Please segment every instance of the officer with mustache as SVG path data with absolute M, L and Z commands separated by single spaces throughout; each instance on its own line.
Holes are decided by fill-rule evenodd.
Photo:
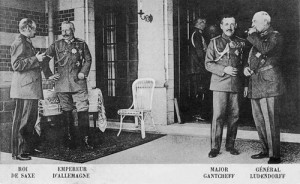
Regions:
M 223 127 L 226 122 L 227 124 L 226 151 L 233 155 L 238 155 L 239 151 L 234 148 L 237 131 L 237 122 L 239 118 L 239 100 L 243 85 L 242 84 L 243 79 L 242 70 L 243 66 L 242 61 L 243 57 L 243 48 L 245 45 L 245 40 L 234 35 L 237 25 L 234 17 L 229 15 L 223 15 L 220 26 L 223 32 L 222 35 L 212 38 L 208 47 L 205 60 L 205 66 L 208 71 L 212 73 L 210 88 L 213 92 L 213 116 L 211 130 L 211 150 L 208 156 L 211 158 L 215 157 L 219 154 L 221 146 Z
M 89 106 L 88 99 L 87 82 L 86 80 L 90 70 L 92 59 L 88 46 L 83 40 L 74 37 L 75 28 L 73 22 L 65 21 L 61 23 L 62 39 L 55 42 L 46 50 L 46 55 L 49 56 L 48 60 L 52 57 L 57 65 L 57 73 L 54 75 L 50 72 L 44 75 L 49 76 L 49 79 L 55 81 L 55 91 L 57 92 L 60 103 L 62 107 L 64 117 L 66 124 L 66 128 L 67 146 L 71 149 L 76 147 L 74 136 L 75 132 L 74 121 L 72 113 L 75 104 L 76 109 L 78 113 L 78 125 L 80 129 L 80 139 L 85 148 L 92 149 L 92 147 L 89 132 L 89 119 L 88 110 Z

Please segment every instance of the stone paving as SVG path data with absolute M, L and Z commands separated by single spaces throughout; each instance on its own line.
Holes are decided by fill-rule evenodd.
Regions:
M 206 137 L 188 136 L 178 135 L 169 135 L 146 144 L 121 152 L 96 160 L 89 162 L 90 163 L 98 164 L 102 163 L 109 164 L 115 163 L 116 164 L 266 164 L 269 158 L 255 160 L 250 158 L 250 156 L 260 152 L 260 143 L 256 140 L 246 140 L 238 139 L 236 142 L 236 148 L 240 151 L 240 155 L 234 156 L 224 150 L 225 141 L 222 144 L 221 152 L 216 158 L 208 158 L 208 153 L 210 150 L 210 139 Z M 300 143 L 281 143 L 283 164 L 296 163 L 300 163 Z
M 240 151 L 240 155 L 235 156 L 225 151 L 224 147 L 225 143 L 222 143 L 221 153 L 215 158 L 208 158 L 208 153 L 210 150 L 210 141 L 209 137 L 178 135 L 168 135 L 161 138 L 145 144 L 120 152 L 104 157 L 88 162 L 86 164 L 266 164 L 268 160 L 267 158 L 263 159 L 254 160 L 250 158 L 251 155 L 260 152 L 260 142 L 255 140 L 236 139 L 236 148 Z M 282 142 L 281 145 L 283 164 L 300 163 L 300 143 L 290 143 Z M 69 163 L 60 161 L 33 157 L 31 161 L 24 162 L 12 160 L 11 158 L 11 154 L 1 152 L 0 163 L 5 164 L 25 163 L 32 164 L 64 164 Z

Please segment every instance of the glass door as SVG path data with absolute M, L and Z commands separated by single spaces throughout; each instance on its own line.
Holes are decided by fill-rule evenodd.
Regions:
M 129 108 L 132 102 L 132 96 L 131 87 L 134 80 L 137 79 L 138 69 L 138 52 L 137 20 L 137 2 L 132 0 L 127 3 L 111 2 L 109 4 L 105 3 L 99 5 L 100 12 L 96 13 L 96 37 L 97 41 L 96 48 L 99 52 L 96 53 L 97 61 L 96 68 L 97 66 L 97 83 L 100 87 L 103 93 L 107 116 L 110 119 L 119 119 L 117 112 L 118 109 L 125 108 Z

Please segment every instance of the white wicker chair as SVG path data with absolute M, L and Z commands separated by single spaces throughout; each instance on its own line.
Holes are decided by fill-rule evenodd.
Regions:
M 123 119 L 127 116 L 133 116 L 141 122 L 141 132 L 142 138 L 145 138 L 145 124 L 144 122 L 147 116 L 150 116 L 154 127 L 156 127 L 155 126 L 152 114 L 152 105 L 153 95 L 155 84 L 155 80 L 151 78 L 142 78 L 135 80 L 132 85 L 133 104 L 128 108 L 130 109 L 122 109 L 118 110 L 118 114 L 120 115 L 120 128 L 118 133 L 117 136 L 119 136 L 121 132 L 122 128 Z

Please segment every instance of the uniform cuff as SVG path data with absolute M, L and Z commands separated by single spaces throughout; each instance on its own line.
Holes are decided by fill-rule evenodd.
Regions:
M 40 65 L 40 63 L 36 56 L 33 56 L 32 59 L 33 63 L 32 64 L 37 67 L 41 66 Z

